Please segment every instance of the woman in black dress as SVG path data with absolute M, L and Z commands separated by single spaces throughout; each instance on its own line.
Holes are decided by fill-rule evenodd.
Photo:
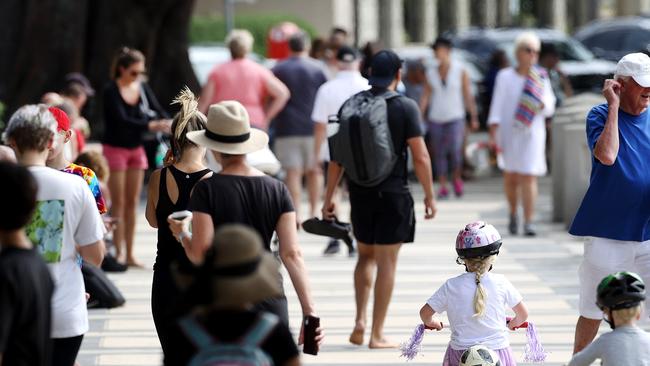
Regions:
M 174 280 L 173 272 L 192 273 L 193 265 L 188 259 L 183 249 L 175 239 L 166 223 L 166 219 L 171 213 L 187 209 L 191 193 L 196 183 L 212 175 L 202 162 L 207 149 L 196 145 L 186 138 L 186 133 L 205 129 L 206 117 L 197 108 L 197 100 L 188 89 L 184 89 L 175 100 L 182 108 L 173 120 L 171 146 L 169 157 L 170 163 L 165 167 L 153 172 L 149 182 L 146 218 L 151 226 L 158 229 L 158 241 L 152 288 L 152 314 L 160 342 L 166 359 L 172 358 L 174 351 L 174 343 L 170 334 L 173 330 L 175 318 L 174 312 L 181 293 Z
M 108 184 L 112 199 L 111 216 L 121 220 L 114 232 L 114 242 L 116 250 L 116 258 L 121 261 L 125 260 L 129 266 L 143 267 L 133 255 L 133 247 L 135 232 L 136 215 L 143 183 L 144 171 L 148 168 L 147 159 L 143 145 L 143 136 L 147 131 L 168 133 L 171 123 L 165 110 L 161 107 L 152 91 L 142 78 L 145 73 L 145 58 L 140 51 L 124 47 L 115 58 L 112 77 L 113 79 L 105 89 L 103 96 L 105 131 L 102 141 L 104 155 L 109 163 L 110 175 Z M 126 245 L 126 255 L 124 258 L 122 248 Z

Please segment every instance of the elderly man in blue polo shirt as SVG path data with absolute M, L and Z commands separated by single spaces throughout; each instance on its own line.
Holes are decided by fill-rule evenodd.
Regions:
M 650 58 L 641 52 L 625 55 L 618 63 L 614 79 L 605 80 L 603 93 L 607 103 L 593 107 L 587 117 L 587 136 L 589 147 L 592 151 L 592 168 L 589 188 L 575 217 L 569 232 L 574 235 L 587 237 L 584 246 L 584 259 L 579 269 L 580 287 L 579 305 L 580 317 L 576 326 L 574 353 L 583 349 L 594 339 L 603 316 L 602 312 L 596 305 L 596 289 L 599 281 L 608 274 L 619 271 L 633 271 L 639 273 L 646 283 L 650 283 L 650 113 L 648 109 L 650 102 Z

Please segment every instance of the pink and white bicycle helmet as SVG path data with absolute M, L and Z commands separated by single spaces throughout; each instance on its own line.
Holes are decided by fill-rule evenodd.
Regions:
M 495 227 L 482 221 L 476 221 L 469 224 L 462 230 L 458 234 L 456 241 L 456 251 L 460 259 L 467 258 L 479 258 L 488 256 L 498 254 L 502 243 L 501 236 Z

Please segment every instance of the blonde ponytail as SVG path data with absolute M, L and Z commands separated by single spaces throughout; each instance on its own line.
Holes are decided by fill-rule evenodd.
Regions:
M 488 295 L 484 287 L 481 283 L 481 277 L 489 271 L 496 258 L 496 254 L 485 258 L 470 258 L 464 259 L 464 261 L 468 271 L 475 274 L 475 280 L 477 287 L 473 301 L 474 313 L 473 317 L 480 317 L 484 315 L 485 311 L 485 306 Z
M 181 108 L 178 114 L 178 122 L 173 136 L 175 140 L 178 140 L 182 133 L 189 120 L 193 117 L 198 110 L 198 101 L 190 89 L 186 85 L 171 103 L 174 104 L 179 104 Z
M 198 110 L 198 99 L 186 85 L 171 103 L 173 104 L 180 104 L 180 110 L 174 117 L 171 129 L 172 136 L 171 147 L 171 153 L 174 160 L 178 161 L 184 148 L 189 145 L 194 145 L 190 140 L 186 138 L 186 133 L 191 131 L 202 130 L 206 128 L 206 123 L 207 119 L 204 114 Z

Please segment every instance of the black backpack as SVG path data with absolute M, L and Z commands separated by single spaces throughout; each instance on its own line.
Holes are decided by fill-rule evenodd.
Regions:
M 392 91 L 381 95 L 374 95 L 368 91 L 363 91 L 353 96 L 344 103 L 338 113 L 338 121 L 329 121 L 339 124 L 338 132 L 329 138 L 332 159 L 342 165 L 349 179 L 357 185 L 368 187 L 376 186 L 386 179 L 392 172 L 398 158 L 396 154 L 388 122 L 387 101 L 400 95 Z

